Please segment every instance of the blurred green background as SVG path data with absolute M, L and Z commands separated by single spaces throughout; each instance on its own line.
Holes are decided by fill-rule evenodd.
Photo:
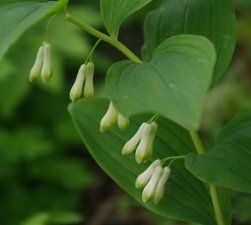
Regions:
M 126 194 L 100 169 L 87 152 L 72 124 L 66 108 L 69 103 L 69 90 L 74 81 L 78 68 L 85 58 L 96 40 L 72 25 L 65 22 L 57 15 L 52 21 L 49 30 L 49 39 L 53 49 L 53 56 L 54 76 L 49 85 L 44 85 L 40 82 L 33 84 L 28 83 L 28 75 L 38 48 L 44 40 L 46 33 L 47 21 L 40 23 L 26 33 L 10 50 L 6 57 L 0 63 L 0 212 L 0 225 L 47 225 L 60 224 L 115 225 L 169 225 L 182 224 L 153 214 L 144 209 L 130 197 Z M 212 143 L 214 138 L 227 121 L 237 114 L 251 109 L 251 0 L 236 0 L 235 4 L 238 21 L 238 42 L 233 61 L 224 79 L 211 90 L 206 101 L 201 132 L 208 145 Z M 152 4 L 128 19 L 120 34 L 120 39 L 131 49 L 139 55 L 143 40 L 142 26 L 144 18 L 148 11 L 160 4 L 162 0 L 155 0 Z M 113 62 L 124 58 L 121 54 L 106 44 L 101 44 L 97 50 L 94 59 L 96 68 L 95 83 L 97 94 L 102 96 L 105 72 Z M 74 1 L 70 3 L 69 12 L 99 29 L 104 30 L 99 12 L 99 1 Z M 251 225 L 251 196 L 233 192 L 233 213 L 235 225 Z

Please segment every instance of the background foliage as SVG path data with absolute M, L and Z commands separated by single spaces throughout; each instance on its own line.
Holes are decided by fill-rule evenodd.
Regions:
M 130 197 L 122 192 L 97 166 L 84 148 L 67 112 L 66 107 L 69 103 L 68 92 L 74 80 L 76 72 L 80 64 L 85 58 L 95 40 L 73 26 L 66 23 L 56 16 L 52 21 L 49 31 L 49 36 L 53 49 L 54 70 L 55 75 L 50 84 L 45 86 L 39 82 L 33 85 L 28 84 L 28 74 L 33 62 L 38 47 L 46 35 L 47 22 L 40 23 L 26 33 L 10 50 L 6 56 L 0 63 L 0 180 L 0 215 L 1 223 L 5 225 L 13 225 L 82 224 L 98 225 L 103 224 L 139 224 L 172 225 L 177 223 L 152 214 L 143 209 Z M 208 95 L 203 116 L 203 126 L 201 132 L 209 146 L 225 123 L 234 116 L 251 108 L 250 74 L 251 48 L 251 5 L 249 0 L 235 0 L 238 20 L 238 43 L 233 62 L 225 77 Z M 143 41 L 142 26 L 144 17 L 151 7 L 147 6 L 141 11 L 130 17 L 122 27 L 119 38 L 139 55 Z M 98 87 L 98 95 L 102 96 L 103 88 L 104 74 L 113 61 L 123 59 L 120 53 L 103 43 L 95 55 L 96 74 L 95 81 Z M 70 4 L 70 11 L 76 16 L 83 19 L 95 27 L 103 30 L 98 1 L 75 1 Z M 233 192 L 234 224 L 251 224 L 251 196 Z M 150 6 L 159 5 L 163 1 L 157 0 Z

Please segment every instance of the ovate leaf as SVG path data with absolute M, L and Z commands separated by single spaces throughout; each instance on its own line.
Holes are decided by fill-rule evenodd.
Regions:
M 220 134 L 216 143 L 214 147 L 204 155 L 190 154 L 186 161 L 186 168 L 191 171 L 194 175 L 198 177 L 202 180 L 216 185 L 250 193 L 251 191 L 251 120 L 251 113 L 240 116 L 237 118 L 230 122 Z
M 143 55 L 145 59 L 150 60 L 155 49 L 158 45 L 169 37 L 180 34 L 192 34 L 205 36 L 210 39 L 215 46 L 217 53 L 217 61 L 213 81 L 215 82 L 220 79 L 226 70 L 231 60 L 236 41 L 236 21 L 232 4 L 232 0 L 169 0 L 164 2 L 162 7 L 149 13 L 145 21 L 144 31 L 145 35 L 145 44 L 143 50 Z
M 100 0 L 101 10 L 101 14 L 106 28 L 110 35 L 117 37 L 119 30 L 119 29 L 121 25 L 128 16 L 140 9 L 150 2 L 152 1 L 150 0 Z
M 0 4 L 0 60 L 8 50 L 13 43 L 18 40 L 19 37 L 30 27 L 47 16 L 58 11 L 63 8 L 66 4 L 68 0 L 61 0 L 59 1 L 44 1 L 40 2 L 36 1 L 18 1 L 14 2 L 10 1 L 1 1 Z
M 164 197 L 159 205 L 154 205 L 151 201 L 146 204 L 142 203 L 141 196 L 142 190 L 135 189 L 135 181 L 137 176 L 146 169 L 149 163 L 139 165 L 136 163 L 134 155 L 128 156 L 122 156 L 121 152 L 124 144 L 136 131 L 141 123 L 149 119 L 149 116 L 139 116 L 131 118 L 130 127 L 127 131 L 121 131 L 117 128 L 114 128 L 105 133 L 100 133 L 99 128 L 99 123 L 107 108 L 109 103 L 107 100 L 100 100 L 96 99 L 91 102 L 84 101 L 80 101 L 74 104 L 70 105 L 69 110 L 75 124 L 86 146 L 91 154 L 97 162 L 105 171 L 108 174 L 127 192 L 146 207 L 152 211 L 170 218 L 186 221 L 194 221 L 206 225 L 216 225 L 213 212 L 212 203 L 208 191 L 205 185 L 190 174 L 184 167 L 184 161 L 178 161 L 173 164 L 171 177 L 166 186 Z M 176 155 L 185 155 L 195 150 L 187 131 L 176 124 L 160 117 L 157 122 L 159 126 L 157 136 L 154 145 L 153 159 Z
M 126 115 L 132 115 L 145 112 L 154 112 L 174 121 L 187 128 L 198 129 L 200 122 L 200 118 L 204 96 L 210 85 L 216 58 L 214 47 L 209 40 L 201 36 L 187 35 L 180 35 L 169 38 L 156 48 L 153 54 L 151 61 L 141 64 L 137 64 L 131 61 L 125 61 L 119 62 L 113 65 L 108 72 L 106 83 L 107 93 L 110 99 L 112 99 L 118 109 Z

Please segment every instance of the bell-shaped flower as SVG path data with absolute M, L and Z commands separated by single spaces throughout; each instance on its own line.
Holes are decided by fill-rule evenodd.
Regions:
M 158 126 L 156 122 L 152 122 L 151 124 L 147 124 L 142 131 L 141 140 L 136 150 L 135 158 L 136 158 L 137 163 L 141 163 L 144 161 L 149 160 L 152 154 L 153 145 L 157 130 Z
M 128 117 L 126 117 L 120 113 L 118 115 L 118 126 L 121 130 L 125 130 L 128 126 L 130 122 Z
M 159 180 L 155 191 L 154 198 L 154 203 L 157 204 L 158 204 L 163 197 L 164 195 L 165 185 L 167 181 L 170 176 L 171 172 L 171 169 L 169 167 L 165 167 L 161 176 Z
M 127 155 L 133 153 L 134 149 L 135 150 L 139 143 L 141 139 L 143 130 L 144 130 L 147 125 L 147 123 L 143 123 L 135 134 L 124 146 L 122 150 L 122 155 Z
M 153 174 L 150 180 L 145 187 L 142 194 L 142 201 L 145 203 L 151 198 L 154 196 L 157 185 L 159 180 L 163 173 L 163 168 L 161 166 L 157 166 L 154 170 Z
M 76 79 L 70 91 L 70 98 L 72 102 L 74 102 L 79 99 L 82 95 L 83 91 L 83 87 L 85 79 L 85 69 L 86 65 L 84 63 L 80 68 L 77 75 Z
M 43 44 L 43 63 L 41 73 L 41 78 L 43 82 L 48 82 L 52 75 L 52 66 L 51 51 L 51 47 L 49 43 L 45 42 Z
M 100 131 L 103 132 L 104 132 L 111 127 L 117 123 L 118 117 L 118 112 L 114 106 L 111 100 L 109 106 L 109 107 L 105 115 L 104 116 L 101 120 L 100 125 Z
M 140 127 L 136 133 L 124 146 L 122 150 L 122 154 L 124 155 L 131 154 L 136 148 L 136 152 L 135 156 L 137 163 L 141 163 L 141 162 L 149 160 L 152 154 L 154 140 L 156 135 L 158 126 L 156 122 L 151 122 L 153 123 L 143 123 Z
M 35 80 L 37 78 L 38 78 L 41 72 L 42 67 L 43 63 L 44 48 L 42 47 L 40 47 L 37 54 L 35 62 L 30 72 L 29 77 L 29 81 L 31 82 Z
M 94 95 L 94 86 L 93 82 L 94 72 L 94 66 L 93 62 L 88 62 L 85 69 L 85 77 L 86 81 L 85 79 L 84 93 L 84 97 L 88 99 L 93 97 Z
M 161 161 L 159 160 L 155 160 L 144 172 L 137 177 L 135 184 L 136 188 L 139 189 L 145 187 L 146 185 L 150 180 L 157 166 L 161 166 Z

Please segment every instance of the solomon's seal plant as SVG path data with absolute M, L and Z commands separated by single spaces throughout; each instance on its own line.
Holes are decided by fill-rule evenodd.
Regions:
M 205 96 L 209 90 L 214 91 L 214 86 L 223 76 L 230 63 L 236 43 L 236 22 L 231 0 L 163 0 L 159 7 L 150 0 L 100 0 L 101 16 L 108 34 L 101 32 L 67 12 L 68 0 L 58 1 L 1 1 L 0 8 L 6 22 L 0 25 L 2 30 L 12 28 L 4 37 L 0 35 L 0 58 L 4 55 L 8 49 L 32 24 L 57 13 L 64 20 L 75 25 L 84 31 L 97 38 L 97 42 L 80 68 L 70 92 L 71 103 L 69 109 L 74 123 L 89 151 L 100 166 L 126 191 L 148 209 L 163 216 L 184 221 L 191 221 L 206 225 L 231 225 L 230 189 L 251 193 L 251 112 L 241 115 L 229 122 L 219 135 L 214 145 L 205 148 L 198 133 L 201 123 L 201 115 Z M 105 83 L 106 93 L 102 98 L 95 97 L 93 80 L 95 59 L 94 54 L 101 41 L 109 44 L 123 54 L 126 60 L 114 63 L 107 72 Z M 144 44 L 142 48 L 142 57 L 138 56 L 119 40 L 119 30 L 126 18 L 147 5 L 151 12 L 146 16 L 144 27 Z M 41 75 L 42 81 L 48 82 L 52 74 L 51 54 L 50 45 L 46 40 L 38 51 L 35 63 L 31 70 L 29 78 L 31 82 Z

